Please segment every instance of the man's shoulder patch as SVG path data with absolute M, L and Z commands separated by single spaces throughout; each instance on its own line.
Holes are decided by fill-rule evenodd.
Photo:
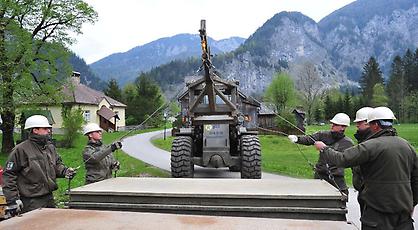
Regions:
M 8 162 L 6 166 L 6 170 L 12 170 L 14 165 L 14 163 L 15 162 L 12 161 Z

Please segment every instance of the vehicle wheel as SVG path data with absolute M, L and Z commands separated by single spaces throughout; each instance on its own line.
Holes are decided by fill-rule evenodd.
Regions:
M 260 144 L 258 136 L 252 135 L 245 135 L 247 136 L 242 136 L 241 141 L 241 178 L 246 179 L 261 179 L 261 151 Z
M 173 141 L 171 152 L 171 173 L 172 177 L 177 178 L 193 178 L 194 171 L 193 156 L 192 138 L 188 136 L 177 136 Z

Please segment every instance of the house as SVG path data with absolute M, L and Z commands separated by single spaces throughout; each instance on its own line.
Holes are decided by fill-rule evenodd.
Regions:
M 277 130 L 277 125 L 275 120 L 277 116 L 273 105 L 268 103 L 261 103 L 260 110 L 258 114 L 258 124 L 260 128 L 271 130 Z M 264 133 L 261 129 L 260 132 Z
M 301 131 L 305 132 L 305 126 L 304 128 L 305 120 L 305 112 L 299 108 L 300 109 L 294 109 L 292 112 L 295 116 L 297 123 L 297 125 L 296 125 Z
M 74 71 L 71 80 L 71 84 L 65 85 L 63 88 L 64 99 L 62 105 L 48 106 L 46 109 L 50 111 L 55 122 L 52 126 L 54 131 L 60 131 L 63 125 L 63 120 L 61 114 L 62 110 L 62 106 L 71 106 L 74 108 L 80 108 L 83 112 L 83 117 L 86 122 L 93 122 L 99 124 L 101 128 L 107 131 L 115 131 L 125 127 L 125 113 L 126 105 L 118 101 L 107 96 L 102 92 L 92 89 L 85 85 L 80 83 L 80 73 Z

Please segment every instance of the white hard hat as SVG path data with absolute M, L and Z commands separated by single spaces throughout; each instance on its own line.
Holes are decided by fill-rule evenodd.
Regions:
M 395 120 L 396 118 L 394 115 L 394 114 L 389 108 L 385 107 L 376 107 L 378 108 L 374 108 L 368 115 L 368 117 L 367 122 L 370 123 L 371 121 L 380 120 Z
M 83 128 L 83 135 L 85 135 L 92 132 L 97 131 L 102 131 L 102 129 L 95 123 L 90 123 L 86 125 Z
M 330 121 L 331 123 L 339 125 L 350 126 L 350 119 L 348 115 L 344 113 L 337 113 Z
M 39 128 L 50 128 L 52 127 L 49 123 L 48 119 L 44 116 L 40 115 L 33 115 L 26 119 L 24 129 Z
M 370 107 L 364 107 L 360 109 L 356 112 L 356 117 L 354 121 L 352 122 L 355 122 L 366 121 L 368 117 L 368 114 L 374 109 Z

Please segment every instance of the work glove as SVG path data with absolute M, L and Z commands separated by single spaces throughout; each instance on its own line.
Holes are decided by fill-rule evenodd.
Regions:
M 122 147 L 122 143 L 119 141 L 117 141 L 111 144 L 111 151 L 113 152 L 118 149 L 121 149 Z
M 288 135 L 288 137 L 291 142 L 296 143 L 298 141 L 298 137 L 295 135 Z
M 65 172 L 65 178 L 70 179 L 70 180 L 73 179 L 77 172 L 76 169 L 71 168 L 67 168 Z
M 6 211 L 11 217 L 13 217 L 20 214 L 22 212 L 23 208 L 23 202 L 19 199 L 11 203 L 7 206 Z
M 120 168 L 120 162 L 119 161 L 115 161 L 112 165 L 112 169 L 115 170 L 119 170 Z

